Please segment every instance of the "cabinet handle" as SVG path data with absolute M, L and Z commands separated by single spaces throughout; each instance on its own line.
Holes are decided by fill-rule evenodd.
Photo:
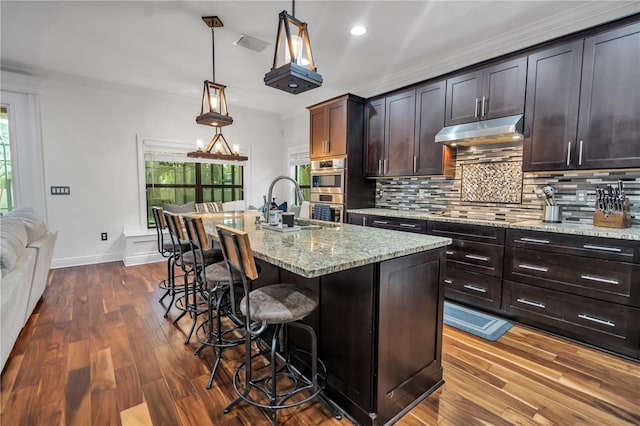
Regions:
M 383 174 L 387 174 L 388 172 L 388 159 L 384 159 L 383 162 Z
M 365 226 L 367 225 L 367 218 L 365 215 L 362 219 L 362 225 Z
M 475 98 L 475 103 L 474 118 L 478 118 L 478 98 Z
M 567 156 L 566 165 L 569 166 L 571 161 L 571 146 L 572 142 L 570 140 L 568 143 Z
M 528 242 L 544 244 L 548 244 L 551 242 L 548 240 L 539 239 L 526 237 L 521 237 L 520 240 L 524 242 Z
M 486 104 L 486 99 L 484 95 L 482 98 L 481 115 L 482 117 L 485 116 L 486 112 L 486 108 L 485 110 Z
M 382 175 L 382 160 L 379 160 L 378 163 L 378 174 L 381 175 Z
M 446 279 L 443 281 L 447 284 L 452 284 L 452 280 Z
M 465 288 L 478 292 L 485 293 L 488 291 L 486 289 L 475 286 L 468 284 L 466 284 L 462 286 Z
M 399 223 L 401 224 L 398 224 L 402 227 L 411 228 L 415 228 L 418 226 L 414 224 Z
M 607 320 L 603 320 L 595 317 L 593 317 L 587 314 L 579 314 L 578 317 L 582 319 L 588 320 L 596 323 L 613 327 L 615 327 L 616 323 Z
M 542 272 L 548 272 L 548 268 L 525 264 L 519 264 L 518 267 L 522 269 L 532 270 Z
M 416 173 L 417 171 L 417 156 L 414 156 L 413 159 L 413 173 Z
M 546 307 L 546 305 L 542 303 L 534 302 L 526 299 L 520 298 L 518 298 L 517 301 L 524 304 L 540 308 L 545 309 Z
M 604 283 L 618 285 L 619 281 L 611 279 L 606 279 L 593 276 L 589 275 L 581 275 L 581 278 L 587 280 Z
M 491 258 L 488 257 L 476 255 L 471 254 L 467 254 L 463 257 L 470 259 L 483 261 L 487 261 Z
M 373 223 L 376 224 L 381 224 L 385 225 L 388 224 L 388 221 L 386 221 L 374 220 Z
M 326 141 L 326 152 L 329 153 L 330 153 L 330 140 Z
M 579 158 L 578 165 L 580 165 L 582 164 L 583 150 L 583 142 L 584 141 L 580 140 L 579 145 Z
M 454 253 L 454 251 L 446 251 L 446 254 L 449 255 L 453 255 Z
M 622 249 L 615 247 L 606 247 L 593 245 L 587 244 L 583 244 L 583 248 L 587 249 L 591 249 L 607 251 L 616 252 L 620 252 L 623 250 Z

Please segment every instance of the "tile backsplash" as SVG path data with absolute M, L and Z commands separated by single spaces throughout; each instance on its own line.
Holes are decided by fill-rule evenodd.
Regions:
M 468 147 L 458 147 L 454 177 L 420 177 L 379 179 L 376 183 L 376 207 L 429 212 L 447 211 L 454 216 L 492 220 L 542 220 L 544 202 L 535 195 L 534 189 L 550 184 L 556 191 L 555 197 L 558 204 L 563 206 L 563 221 L 592 224 L 597 185 L 617 184 L 618 180 L 623 180 L 626 194 L 630 200 L 633 225 L 640 225 L 640 169 L 521 173 L 522 151 L 522 142 L 515 143 L 484 145 Z

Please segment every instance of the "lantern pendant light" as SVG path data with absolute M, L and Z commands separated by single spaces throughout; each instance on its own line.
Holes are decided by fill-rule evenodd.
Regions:
M 233 123 L 233 119 L 228 114 L 225 94 L 224 90 L 226 86 L 215 83 L 215 49 L 214 28 L 219 27 L 223 27 L 223 24 L 217 16 L 211 17 L 203 17 L 202 19 L 207 26 L 211 28 L 212 42 L 212 66 L 213 70 L 212 81 L 205 80 L 200 115 L 196 117 L 197 124 L 207 125 L 219 128 Z
M 285 10 L 280 13 L 273 64 L 271 71 L 265 74 L 264 81 L 266 85 L 282 90 L 295 95 L 321 86 L 323 81 L 321 75 L 317 73 L 312 54 L 306 23 L 302 22 L 295 18 L 295 0 L 292 0 L 292 16 Z M 292 28 L 298 32 L 292 33 Z

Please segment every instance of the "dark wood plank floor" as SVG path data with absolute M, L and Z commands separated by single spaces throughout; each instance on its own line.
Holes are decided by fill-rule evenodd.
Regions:
M 169 319 L 163 318 L 164 307 L 157 302 L 162 292 L 155 286 L 165 273 L 165 263 L 127 267 L 119 263 L 104 264 L 53 270 L 50 276 L 50 285 L 22 333 L 2 374 L 0 401 L 0 422 L 3 426 L 22 425 L 255 425 L 270 424 L 267 416 L 260 410 L 243 404 L 225 416 L 221 410 L 232 398 L 231 376 L 242 355 L 242 349 L 227 351 L 213 389 L 205 389 L 213 356 L 210 350 L 194 357 L 195 342 L 186 346 L 182 343 L 191 321 L 187 317 L 174 326 L 172 320 L 178 312 L 172 311 Z M 514 327 L 496 342 L 489 342 L 445 326 L 443 352 L 445 385 L 403 417 L 398 425 L 520 425 L 525 424 L 598 425 L 640 424 L 640 364 L 619 358 L 519 326 Z M 280 413 L 277 417 L 283 425 L 348 425 L 348 421 L 337 422 L 317 402 Z

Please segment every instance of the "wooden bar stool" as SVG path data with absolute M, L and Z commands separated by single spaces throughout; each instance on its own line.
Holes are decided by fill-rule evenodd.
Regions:
M 175 307 L 183 312 L 172 322 L 175 324 L 187 314 L 192 318 L 192 323 L 184 344 L 188 344 L 195 328 L 198 316 L 207 311 L 207 303 L 199 281 L 195 279 L 196 269 L 196 261 L 206 266 L 212 264 L 219 262 L 223 259 L 221 250 L 217 249 L 213 249 L 207 250 L 202 253 L 196 252 L 191 248 L 191 242 L 185 233 L 180 215 L 165 211 L 164 214 L 166 224 L 173 242 L 176 246 L 180 248 L 176 260 L 176 266 L 180 266 L 184 274 L 184 286 L 183 295 L 178 298 L 175 302 Z M 186 243 L 187 250 L 184 249 Z
M 269 411 L 273 426 L 276 424 L 276 414 L 279 409 L 290 408 L 303 404 L 317 397 L 325 405 L 339 421 L 342 417 L 332 403 L 322 397 L 321 393 L 326 379 L 326 368 L 317 356 L 317 337 L 312 327 L 299 321 L 307 316 L 318 307 L 318 298 L 311 290 L 284 283 L 268 285 L 254 290 L 249 289 L 251 281 L 259 277 L 247 233 L 222 225 L 216 227 L 225 260 L 230 273 L 239 273 L 242 279 L 244 295 L 239 305 L 241 315 L 244 325 L 246 352 L 244 362 L 236 369 L 233 379 L 233 384 L 238 397 L 223 410 L 226 414 L 236 405 L 242 401 Z M 309 355 L 311 373 L 308 379 L 290 364 L 290 354 L 285 341 L 283 357 L 277 351 L 278 341 L 282 341 L 284 326 L 294 326 L 307 332 L 311 341 L 311 353 L 303 353 L 297 350 L 297 355 Z M 268 350 L 261 350 L 252 356 L 252 339 L 262 334 L 272 324 L 275 328 Z M 270 361 L 269 373 L 259 376 L 252 366 L 252 361 L 264 357 Z M 231 295 L 235 294 L 233 281 L 231 287 Z
M 190 239 L 193 251 L 200 254 L 195 257 L 196 261 L 195 265 L 196 271 L 194 279 L 198 281 L 207 301 L 207 320 L 202 322 L 196 329 L 195 335 L 201 346 L 194 353 L 198 354 L 206 347 L 212 347 L 217 356 L 211 371 L 207 389 L 211 387 L 221 360 L 223 350 L 227 348 L 237 346 L 244 343 L 244 334 L 241 320 L 233 322 L 234 317 L 230 317 L 231 310 L 230 285 L 229 280 L 232 279 L 235 284 L 243 283 L 240 273 L 235 272 L 230 276 L 225 262 L 221 261 L 210 265 L 204 265 L 201 260 L 205 257 L 204 253 L 211 249 L 211 243 L 206 233 L 202 219 L 198 217 L 184 217 L 185 228 Z M 230 319 L 223 324 L 224 317 Z
M 158 284 L 159 288 L 166 290 L 158 302 L 162 303 L 166 296 L 171 296 L 171 300 L 166 309 L 164 317 L 167 317 L 169 312 L 175 301 L 176 294 L 182 293 L 184 289 L 176 287 L 175 283 L 176 279 L 175 271 L 176 261 L 181 250 L 188 250 L 188 243 L 184 242 L 182 247 L 176 246 L 170 235 L 166 242 L 164 232 L 167 228 L 162 208 L 153 206 L 152 211 L 156 225 L 157 237 L 157 247 L 158 251 L 163 257 L 167 259 L 167 278 L 162 280 Z

